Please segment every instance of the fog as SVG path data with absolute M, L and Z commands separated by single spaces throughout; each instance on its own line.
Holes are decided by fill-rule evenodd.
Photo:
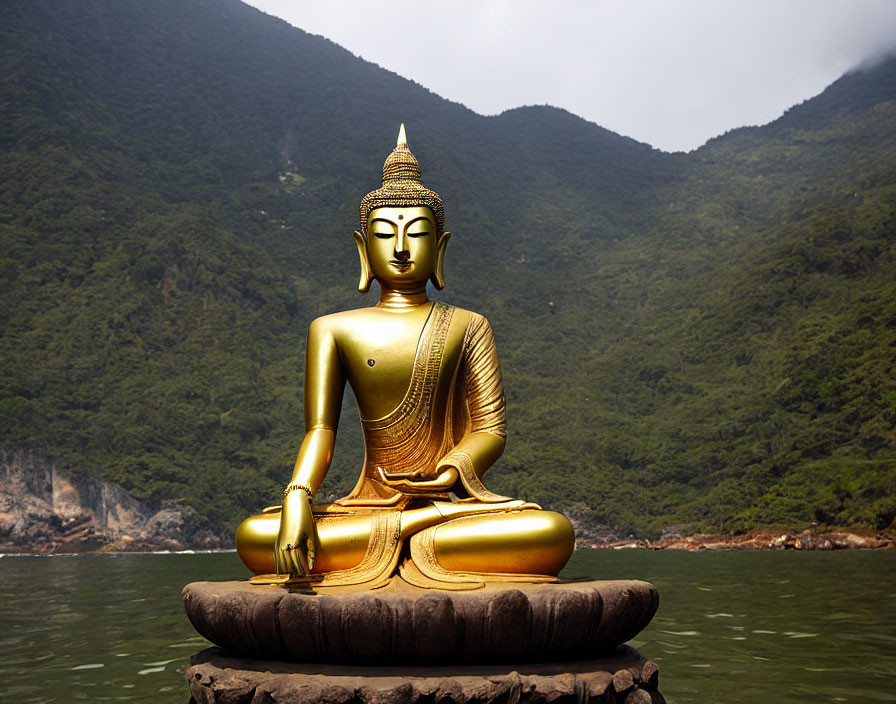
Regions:
M 251 0 L 250 4 L 307 31 L 327 37 L 365 59 L 383 66 L 481 114 L 494 114 L 520 105 L 547 104 L 561 107 L 612 130 L 669 151 L 689 150 L 734 127 L 770 122 L 789 107 L 815 95 L 849 69 L 896 49 L 896 3 L 889 0 L 754 0 L 738 2 L 699 0 L 616 2 L 573 0 L 552 5 L 543 2 L 499 0 L 424 4 L 402 0 L 384 2 L 308 0 Z

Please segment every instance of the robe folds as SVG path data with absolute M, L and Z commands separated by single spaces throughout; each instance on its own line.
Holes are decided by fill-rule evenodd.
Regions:
M 437 476 L 439 463 L 443 461 L 457 468 L 462 486 L 456 487 L 456 494 L 483 502 L 507 501 L 506 497 L 496 495 L 484 488 L 468 454 L 455 449 L 469 433 L 484 432 L 506 437 L 505 401 L 500 367 L 491 327 L 485 317 L 436 301 L 420 334 L 410 382 L 404 398 L 389 414 L 377 419 L 361 419 L 365 445 L 365 462 L 358 482 L 350 494 L 335 503 L 341 506 L 395 506 L 407 499 L 404 495 L 376 482 L 379 467 L 389 474 L 423 481 Z
M 490 503 L 507 502 L 508 498 L 490 492 L 482 483 L 470 456 L 457 447 L 471 433 L 489 433 L 506 437 L 505 400 L 496 346 L 490 325 L 483 316 L 436 301 L 418 339 L 411 379 L 405 397 L 391 412 L 378 419 L 361 419 L 365 445 L 365 460 L 359 481 L 349 495 L 330 504 L 313 507 L 317 523 L 336 521 L 348 514 L 370 514 L 370 536 L 365 556 L 359 564 L 352 568 L 308 575 L 313 586 L 374 588 L 386 583 L 397 570 L 402 544 L 400 535 L 401 511 L 412 498 L 377 482 L 379 467 L 389 474 L 423 480 L 433 478 L 447 463 L 458 469 L 459 481 L 451 490 L 461 502 Z M 419 567 L 412 566 L 404 578 L 415 583 L 446 588 L 470 588 L 482 585 L 477 581 L 451 586 L 440 573 L 434 557 L 425 550 L 427 543 L 418 541 L 423 548 Z

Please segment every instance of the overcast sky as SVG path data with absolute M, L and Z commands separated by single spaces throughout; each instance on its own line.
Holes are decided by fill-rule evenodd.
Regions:
M 307 31 L 327 37 L 357 55 L 422 84 L 439 95 L 487 115 L 522 105 L 547 104 L 561 107 L 609 129 L 669 151 L 692 149 L 733 127 L 768 123 L 789 107 L 815 95 L 850 68 L 896 49 L 896 0 L 554 0 L 454 0 L 435 3 L 405 0 L 248 0 L 250 4 Z

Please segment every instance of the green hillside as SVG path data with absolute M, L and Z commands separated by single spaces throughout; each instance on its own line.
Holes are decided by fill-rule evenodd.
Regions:
M 403 120 L 427 183 L 443 196 L 452 237 L 444 299 L 488 315 L 499 342 L 510 411 L 508 452 L 487 478 L 491 488 L 565 510 L 585 520 L 649 536 L 669 527 L 732 532 L 759 526 L 887 528 L 896 512 L 896 59 L 845 77 L 767 126 L 733 131 L 690 154 L 665 154 L 552 107 L 526 107 L 487 118 L 234 0 L 75 0 L 6 2 L 0 10 L 0 331 L 0 443 L 38 450 L 74 471 L 117 481 L 152 504 L 183 500 L 225 527 L 274 500 L 289 475 L 302 433 L 301 385 L 305 330 L 316 315 L 371 302 L 355 292 L 357 203 L 372 188 Z M 347 493 L 363 457 L 355 412 L 349 399 L 324 497 Z

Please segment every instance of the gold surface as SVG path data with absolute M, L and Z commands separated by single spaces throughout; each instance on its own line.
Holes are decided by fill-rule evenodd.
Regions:
M 427 299 L 427 282 L 442 288 L 444 256 L 450 233 L 444 231 L 441 198 L 421 184 L 419 168 L 401 128 L 398 145 L 384 165 L 383 187 L 367 195 L 361 205 L 361 230 L 354 233 L 361 264 L 360 291 L 376 279 L 382 291 L 377 306 L 326 315 L 312 322 L 308 333 L 305 372 L 305 432 L 291 481 L 316 492 L 329 469 L 345 382 L 349 383 L 358 402 L 366 450 L 365 463 L 353 492 L 333 504 L 315 507 L 304 489 L 288 492 L 281 507 L 246 519 L 237 531 L 237 549 L 245 564 L 265 583 L 281 583 L 280 575 L 313 587 L 378 586 L 389 580 L 398 569 L 409 581 L 426 586 L 476 587 L 493 578 L 539 581 L 555 576 L 567 561 L 575 544 L 573 530 L 564 516 L 492 493 L 483 485 L 482 475 L 502 454 L 505 442 L 505 402 L 497 351 L 489 322 L 479 314 Z M 410 542 L 410 559 L 399 566 L 403 545 Z

